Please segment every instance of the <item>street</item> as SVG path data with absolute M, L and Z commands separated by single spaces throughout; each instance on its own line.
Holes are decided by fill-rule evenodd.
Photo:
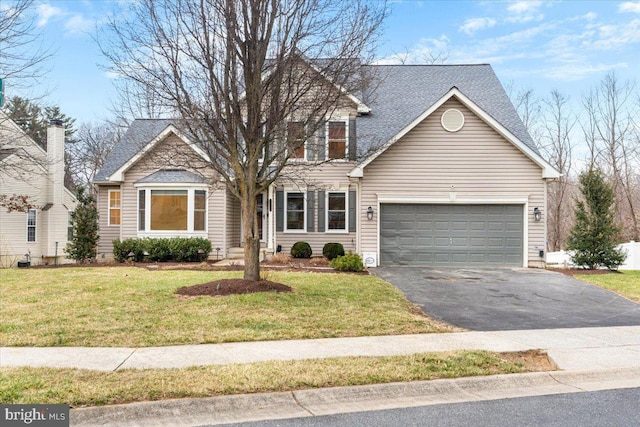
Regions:
M 640 412 L 637 407 L 640 396 L 640 388 L 632 388 L 592 392 L 576 393 L 474 402 L 436 405 L 408 408 L 279 420 L 274 420 L 228 425 L 242 427 L 288 427 L 369 426 L 472 426 L 476 427 L 489 426 L 556 426 L 560 427 L 577 426 L 584 427 L 625 426 L 640 425 Z

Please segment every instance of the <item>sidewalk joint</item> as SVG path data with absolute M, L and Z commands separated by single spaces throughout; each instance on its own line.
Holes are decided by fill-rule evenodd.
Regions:
M 296 395 L 295 391 L 290 392 L 290 393 L 293 399 L 297 405 L 299 407 L 308 413 L 312 416 L 317 416 L 313 412 L 304 406 L 298 399 Z
M 117 371 L 127 362 L 138 349 L 139 348 L 134 348 L 128 356 L 114 369 L 113 368 L 113 372 Z

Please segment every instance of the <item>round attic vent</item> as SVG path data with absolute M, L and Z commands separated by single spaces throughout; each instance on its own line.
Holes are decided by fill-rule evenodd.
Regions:
M 442 114 L 441 121 L 442 127 L 446 130 L 450 132 L 457 132 L 463 127 L 464 123 L 464 117 L 463 113 L 456 109 L 448 109 Z

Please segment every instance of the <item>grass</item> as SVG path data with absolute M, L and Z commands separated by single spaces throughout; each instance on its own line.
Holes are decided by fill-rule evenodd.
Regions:
M 248 364 L 209 366 L 183 369 L 129 370 L 106 372 L 71 369 L 31 368 L 0 368 L 0 401 L 4 403 L 39 404 L 68 404 L 75 407 L 104 405 L 175 398 L 200 397 L 246 393 L 285 391 L 324 387 L 346 386 L 403 381 L 424 380 L 523 372 L 527 370 L 522 364 L 502 359 L 499 354 L 483 351 L 461 351 L 446 353 L 428 353 L 405 356 L 381 357 L 356 357 L 292 361 L 279 361 Z
M 279 272 L 269 273 L 268 279 L 290 285 L 295 291 L 291 293 L 261 293 L 215 297 L 179 298 L 173 293 L 179 287 L 207 282 L 226 277 L 241 277 L 242 272 L 222 272 L 171 270 L 153 271 L 132 267 L 51 268 L 0 270 L 0 342 L 5 346 L 96 346 L 131 347 L 269 340 L 443 332 L 448 328 L 419 314 L 397 289 L 376 277 L 365 275 Z
M 576 275 L 575 277 L 579 279 L 617 293 L 633 301 L 640 303 L 640 270 L 629 270 L 616 273 L 597 275 Z

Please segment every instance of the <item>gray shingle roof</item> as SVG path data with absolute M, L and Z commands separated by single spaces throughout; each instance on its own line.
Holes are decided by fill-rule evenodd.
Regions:
M 192 172 L 180 169 L 168 169 L 166 170 L 159 170 L 135 182 L 138 183 L 203 183 L 207 182 L 205 178 Z
M 486 64 L 478 65 L 374 65 L 362 66 L 361 74 L 374 77 L 375 81 L 368 94 L 354 94 L 371 109 L 371 113 L 357 118 L 358 145 L 361 152 L 373 145 L 378 146 L 387 142 L 432 106 L 454 87 L 455 87 L 499 123 L 535 152 L 539 154 L 537 147 L 528 133 L 491 66 Z M 104 166 L 96 175 L 95 181 L 104 181 L 170 124 L 178 125 L 179 121 L 175 119 L 138 119 L 133 121 L 120 143 L 113 149 Z
M 131 124 L 119 143 L 113 148 L 110 154 L 107 158 L 103 167 L 96 175 L 94 181 L 104 181 L 112 174 L 121 167 L 163 130 L 171 124 L 175 124 L 176 120 L 170 119 L 136 119 Z
M 538 153 L 537 147 L 526 130 L 515 109 L 490 65 L 384 65 L 362 66 L 369 69 L 368 73 L 375 77 L 377 84 L 371 95 L 361 98 L 372 110 L 369 115 L 357 117 L 358 143 L 379 145 L 387 142 L 399 132 L 437 102 L 445 94 L 455 87 L 525 144 Z M 364 150 L 368 147 L 360 145 Z

